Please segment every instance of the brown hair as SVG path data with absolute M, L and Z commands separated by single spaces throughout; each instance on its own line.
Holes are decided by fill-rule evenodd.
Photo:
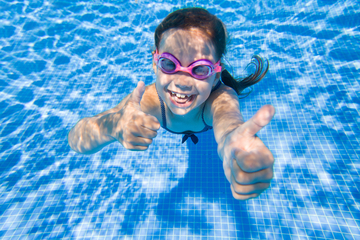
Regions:
M 177 10 L 169 14 L 158 26 L 155 31 L 155 45 L 158 50 L 162 35 L 167 29 L 176 28 L 186 30 L 193 28 L 197 28 L 207 35 L 215 47 L 216 51 L 217 61 L 223 54 L 226 55 L 226 46 L 228 39 L 226 27 L 221 20 L 214 15 L 208 12 L 206 9 L 197 7 L 193 7 L 189 8 L 185 8 Z M 252 64 L 255 65 L 256 69 L 254 73 L 244 78 L 235 79 L 225 68 L 223 72 L 222 70 L 221 79 L 224 84 L 234 89 L 238 95 L 246 95 L 240 93 L 246 88 L 259 82 L 266 74 L 269 68 L 269 64 L 267 58 L 267 67 L 263 72 L 264 65 L 264 61 L 259 55 L 254 55 L 248 66 Z M 252 89 L 248 94 L 249 95 L 251 93 Z

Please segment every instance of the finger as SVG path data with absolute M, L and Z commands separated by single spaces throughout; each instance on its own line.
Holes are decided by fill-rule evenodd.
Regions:
M 152 139 L 141 137 L 134 137 L 132 141 L 131 139 L 128 143 L 132 145 L 132 146 L 136 148 L 141 147 L 147 147 L 153 143 Z
M 247 137 L 252 137 L 270 122 L 275 114 L 275 108 L 271 105 L 265 105 L 259 109 L 254 116 L 243 124 L 241 128 L 243 131 L 243 135 Z
M 140 125 L 144 128 L 148 129 L 152 131 L 158 131 L 160 128 L 160 123 L 156 117 L 148 114 L 144 113 L 144 116 L 139 118 L 140 122 L 141 121 Z
M 233 197 L 238 200 L 247 200 L 258 197 L 260 195 L 256 193 L 250 194 L 239 194 L 235 192 L 233 187 L 231 184 L 230 186 L 232 193 Z
M 141 130 L 137 131 L 139 132 L 135 132 L 132 134 L 136 137 L 138 137 L 146 139 L 152 139 L 156 137 L 157 135 L 157 131 L 155 131 L 145 128 L 141 126 Z
M 133 133 L 126 138 L 126 142 L 131 148 L 139 146 L 147 146 L 151 145 L 153 141 L 153 137 L 144 136 L 144 134 L 140 132 L 140 130 Z
M 137 124 L 137 125 L 136 129 L 132 129 L 132 135 L 138 138 L 138 137 L 146 139 L 152 139 L 156 137 L 157 135 L 157 130 L 153 130 L 149 128 L 149 127 L 142 124 Z
M 134 151 L 144 151 L 148 149 L 149 145 L 151 145 L 152 141 L 151 139 L 148 139 L 140 137 L 135 137 L 133 134 L 131 137 L 127 138 L 127 140 L 122 142 L 123 145 L 126 149 Z
M 232 154 L 233 160 L 237 163 L 232 165 L 234 166 L 232 167 L 237 167 L 243 171 L 247 173 L 253 173 L 258 172 L 262 170 L 271 168 L 272 169 L 274 163 L 274 159 L 273 155 L 269 149 L 265 146 L 259 138 L 258 138 L 254 141 L 258 141 L 260 142 L 255 144 L 258 145 L 252 150 L 249 152 L 243 151 L 242 149 L 238 148 L 234 148 Z
M 231 184 L 233 188 L 234 192 L 235 192 L 238 194 L 242 195 L 259 194 L 265 190 L 270 186 L 270 183 L 261 183 L 263 182 L 252 184 L 246 185 L 238 184 L 235 180 L 233 176 L 231 178 Z
M 231 168 L 231 164 L 230 162 L 232 161 L 223 161 L 223 167 L 226 179 L 227 179 L 230 184 L 231 182 L 231 173 L 232 175 Z
M 270 183 L 273 177 L 273 171 L 272 167 L 268 168 L 255 172 L 250 173 L 242 170 L 237 163 L 238 162 L 234 159 L 232 160 L 231 161 L 231 176 L 236 183 L 242 185 L 246 185 L 255 184 L 260 182 L 265 183 Z
M 131 96 L 131 101 L 132 101 L 137 104 L 135 105 L 138 106 L 140 110 L 141 109 L 140 107 L 140 103 L 143 95 L 145 91 L 145 86 L 144 82 L 140 81 L 139 81 L 136 88 L 134 90 Z
M 133 151 L 144 151 L 148 149 L 149 147 L 148 145 L 144 146 L 136 145 L 132 145 L 131 143 L 127 143 L 126 145 L 126 149 Z
M 145 122 L 142 126 L 153 131 L 158 131 L 160 128 L 160 123 L 158 119 L 157 121 L 157 118 L 151 115 L 145 114 L 147 115 L 145 120 L 144 120 Z
M 131 138 L 131 136 L 145 138 L 150 139 L 155 138 L 160 127 L 160 124 L 156 117 L 150 115 L 143 112 L 139 112 L 136 116 L 132 123 L 127 130 L 131 134 L 126 138 Z M 136 143 L 137 141 L 132 140 Z

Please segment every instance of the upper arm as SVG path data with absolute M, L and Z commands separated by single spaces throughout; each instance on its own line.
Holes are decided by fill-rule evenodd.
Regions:
M 216 141 L 219 143 L 220 139 L 227 134 L 227 132 L 243 123 L 244 122 L 242 116 L 240 112 L 240 107 L 239 103 L 238 96 L 234 90 L 226 85 L 222 85 L 221 87 L 212 93 L 208 99 L 204 112 L 205 116 L 204 117 L 207 121 L 213 128 Z
M 211 126 L 213 126 L 214 116 L 216 113 L 220 114 L 220 113 L 224 114 L 237 116 L 241 116 L 239 103 L 238 96 L 235 91 L 231 88 L 223 84 L 217 90 L 212 93 L 211 94 L 207 100 L 204 112 L 204 118 L 207 124 Z

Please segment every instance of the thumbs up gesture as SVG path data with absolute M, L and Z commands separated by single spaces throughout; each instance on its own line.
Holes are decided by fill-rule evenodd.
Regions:
M 143 95 L 145 91 L 145 86 L 144 82 L 140 81 L 137 86 L 134 90 L 122 109 L 118 112 L 120 116 L 115 127 L 115 132 L 111 135 L 116 139 L 127 149 L 135 151 L 142 151 L 147 150 L 153 139 L 157 136 L 157 132 L 160 128 L 160 124 L 156 117 L 148 114 L 142 111 L 140 103 Z
M 218 146 L 218 152 L 219 156 L 223 161 L 223 166 L 226 178 L 229 182 L 233 197 L 239 200 L 245 200 L 257 197 L 270 186 L 270 182 L 273 177 L 273 171 L 274 157 L 270 151 L 255 134 L 269 123 L 275 114 L 275 108 L 270 105 L 265 105 L 250 119 L 246 122 L 232 131 L 225 137 L 224 144 Z

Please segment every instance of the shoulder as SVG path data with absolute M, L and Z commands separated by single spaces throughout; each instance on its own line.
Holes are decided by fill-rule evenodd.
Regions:
M 215 109 L 216 108 L 221 107 L 225 107 L 233 105 L 237 105 L 235 107 L 239 109 L 239 105 L 238 96 L 234 89 L 225 85 L 226 84 L 221 84 L 221 85 L 218 89 L 211 93 L 209 97 L 206 101 L 204 112 L 204 119 L 207 125 L 212 126 L 213 126 L 213 113 Z

